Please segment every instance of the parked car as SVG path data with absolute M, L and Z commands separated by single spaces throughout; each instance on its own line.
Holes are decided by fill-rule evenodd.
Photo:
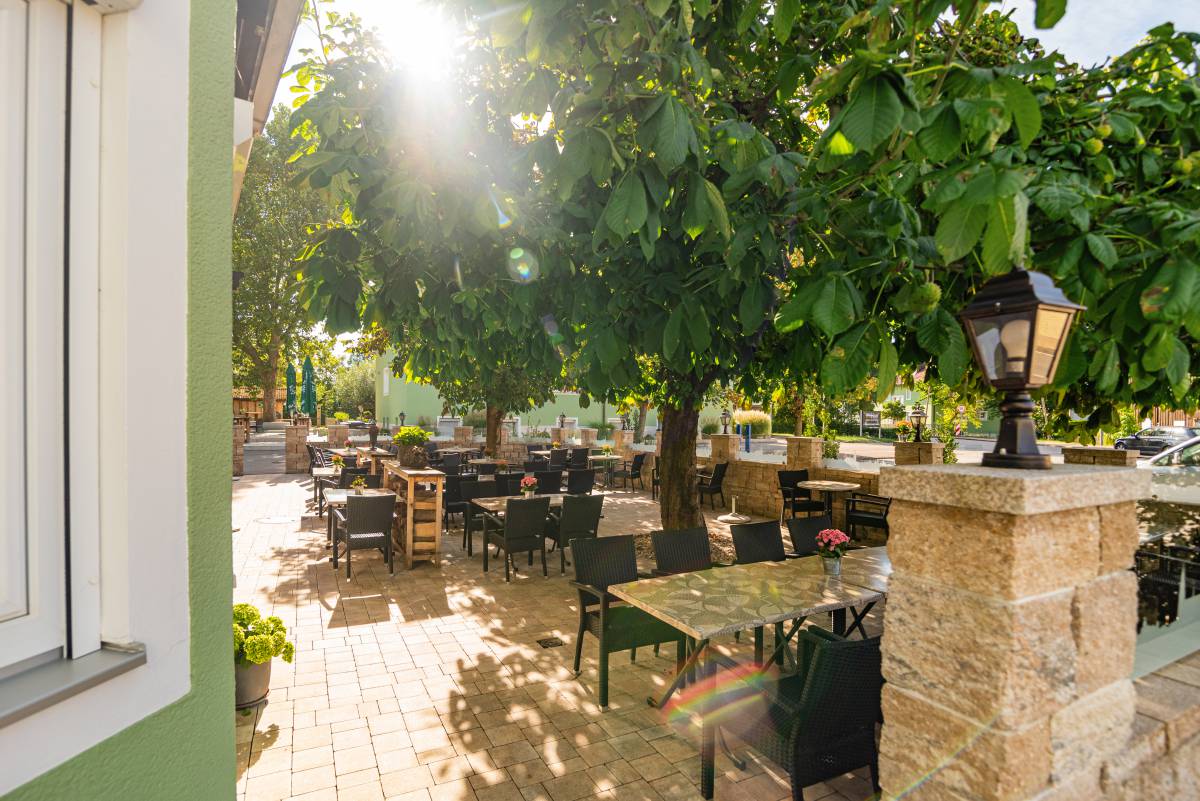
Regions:
M 1152 470 L 1152 491 L 1154 500 L 1164 503 L 1182 504 L 1200 507 L 1200 436 L 1196 436 L 1163 452 L 1140 466 Z
M 1178 426 L 1153 426 L 1141 430 L 1134 435 L 1118 439 L 1114 444 L 1114 448 L 1136 450 L 1145 455 L 1155 455 L 1195 437 L 1200 435 L 1200 429 Z

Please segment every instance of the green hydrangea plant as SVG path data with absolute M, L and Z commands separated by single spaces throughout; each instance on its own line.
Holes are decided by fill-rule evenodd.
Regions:
M 233 609 L 234 662 L 239 665 L 264 663 L 275 657 L 280 656 L 287 662 L 292 662 L 294 657 L 294 644 L 287 639 L 287 630 L 282 620 L 276 616 L 263 617 L 257 608 L 249 604 L 234 604 Z
M 407 446 L 421 445 L 428 441 L 431 436 L 430 432 L 415 426 L 403 426 L 393 435 L 393 440 L 396 444 Z

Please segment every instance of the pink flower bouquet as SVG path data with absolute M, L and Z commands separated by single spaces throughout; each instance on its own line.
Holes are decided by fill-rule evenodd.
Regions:
M 850 543 L 850 539 L 845 533 L 838 529 L 826 529 L 819 532 L 815 537 L 819 555 L 824 558 L 833 559 L 840 559 L 847 549 Z
M 522 492 L 525 493 L 529 493 L 535 491 L 537 486 L 537 481 L 535 477 L 527 476 L 522 478 L 519 485 Z

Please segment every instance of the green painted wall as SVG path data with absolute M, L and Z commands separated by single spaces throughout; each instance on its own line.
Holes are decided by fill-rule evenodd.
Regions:
M 216 801 L 235 798 L 232 652 L 230 610 L 232 596 L 230 447 L 214 447 L 213 433 L 229 430 L 231 307 L 231 150 L 235 0 L 192 0 L 190 26 L 188 238 L 188 345 L 187 452 L 191 691 L 185 697 L 7 795 L 4 801 L 139 801 L 153 799 Z

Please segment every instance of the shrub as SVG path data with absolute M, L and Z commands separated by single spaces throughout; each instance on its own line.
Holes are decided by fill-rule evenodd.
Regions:
M 711 418 L 706 418 L 701 421 L 700 430 L 701 434 L 706 435 L 718 434 L 721 430 L 720 423 Z
M 892 399 L 885 402 L 882 407 L 881 414 L 882 418 L 892 420 L 894 423 L 906 419 L 907 412 L 903 403 L 896 399 Z
M 826 459 L 837 459 L 840 455 L 840 443 L 832 432 L 828 432 L 823 442 L 822 449 L 822 456 Z
M 234 658 L 236 664 L 262 664 L 279 655 L 287 662 L 292 662 L 294 657 L 294 644 L 286 639 L 287 630 L 281 619 L 275 616 L 263 618 L 257 608 L 249 604 L 234 604 L 233 609 L 233 619 L 232 626 L 234 642 Z
M 431 435 L 428 431 L 416 426 L 404 426 L 399 428 L 393 436 L 393 442 L 399 445 L 407 446 L 422 445 L 430 439 Z
M 339 422 L 345 422 L 350 419 L 350 415 L 345 412 L 339 411 L 334 413 L 334 418 Z
M 752 438 L 757 438 L 769 436 L 771 432 L 771 414 L 758 410 L 738 410 L 733 413 L 734 422 L 743 426 L 750 425 Z
M 471 426 L 475 428 L 486 428 L 487 424 L 486 413 L 484 412 L 473 411 L 463 416 L 462 426 Z

